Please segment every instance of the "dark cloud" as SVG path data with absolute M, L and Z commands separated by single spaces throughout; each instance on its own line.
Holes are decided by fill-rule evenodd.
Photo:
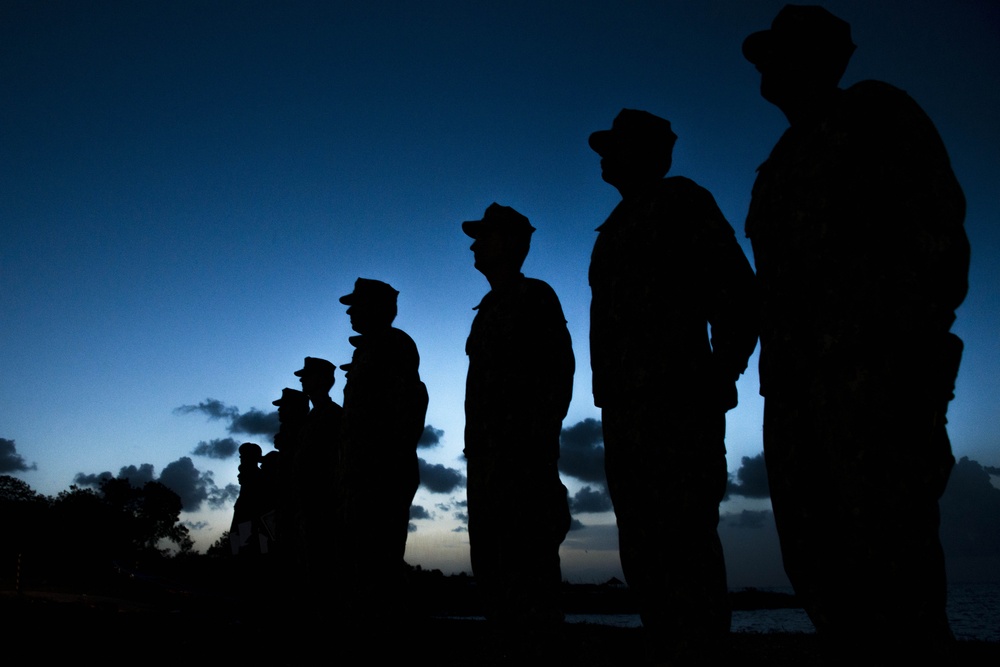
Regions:
M 234 503 L 239 496 L 240 488 L 237 484 L 230 483 L 223 487 L 217 487 L 213 485 L 209 491 L 208 502 L 209 506 L 214 509 L 220 509 L 230 503 Z M 212 477 L 209 477 L 210 482 Z
M 196 521 L 198 522 L 190 521 L 183 521 L 182 524 L 192 530 L 201 530 L 207 528 L 210 524 L 205 521 Z
M 569 499 L 569 507 L 572 512 L 581 514 L 589 512 L 611 512 L 614 508 L 611 504 L 611 499 L 606 488 L 596 488 L 588 485 L 577 491 L 575 495 Z
M 198 511 L 204 502 L 213 508 L 220 508 L 234 501 L 239 496 L 239 486 L 230 484 L 220 488 L 214 482 L 212 471 L 200 472 L 189 457 L 182 457 L 176 461 L 169 463 L 157 478 L 152 464 L 128 465 L 121 468 L 117 477 L 121 479 L 127 479 L 132 486 L 140 487 L 151 481 L 158 481 L 179 495 L 183 511 Z M 74 484 L 99 488 L 101 481 L 114 477 L 109 471 L 96 474 L 77 473 L 74 477 Z
M 455 512 L 453 516 L 457 520 L 464 524 L 468 524 L 469 518 L 467 512 Z
M 196 412 L 201 412 L 213 420 L 225 419 L 230 421 L 236 419 L 239 415 L 239 410 L 234 406 L 228 406 L 221 401 L 215 399 L 207 398 L 206 400 L 196 405 L 184 405 L 174 409 L 174 414 L 188 414 Z
M 570 532 L 584 529 L 586 526 L 576 518 L 572 518 L 569 529 Z
M 409 518 L 412 520 L 429 519 L 433 518 L 430 512 L 420 505 L 413 504 L 410 508 L 410 513 Z
M 233 456 L 238 450 L 241 443 L 232 438 L 221 438 L 208 441 L 200 441 L 191 453 L 194 455 L 220 459 L 227 459 Z
M 588 418 L 562 430 L 559 468 L 561 472 L 576 479 L 606 488 L 606 481 L 604 467 L 604 454 L 602 424 L 597 420 Z
M 592 486 L 588 485 L 580 489 L 575 495 L 570 498 L 570 510 L 574 513 L 595 513 L 613 511 L 613 506 L 611 500 L 606 489 L 601 488 L 595 489 Z
M 985 467 L 973 460 L 963 457 L 956 464 L 951 473 L 946 490 L 940 501 L 941 521 L 940 535 L 946 554 L 950 557 L 1000 557 L 1000 490 L 991 483 L 991 474 L 999 474 L 994 467 Z
M 437 429 L 429 424 L 425 426 L 417 445 L 419 447 L 432 447 L 440 444 L 441 437 L 444 435 L 444 431 L 440 429 Z
M 137 467 L 135 465 L 123 466 L 119 471 L 118 478 L 127 479 L 133 487 L 142 487 L 147 483 L 155 480 L 155 472 L 152 464 L 144 463 Z
M 736 495 L 751 498 L 769 498 L 769 490 L 766 467 L 763 452 L 753 457 L 741 457 L 741 467 L 736 471 L 735 480 L 729 480 L 728 495 Z
M 105 480 L 114 478 L 114 475 L 109 471 L 105 471 L 105 472 L 94 474 L 77 473 L 73 479 L 73 483 L 79 486 L 99 488 L 101 483 Z
M 179 495 L 182 503 L 182 508 L 186 511 L 195 511 L 201 508 L 202 503 L 208 500 L 210 489 L 215 486 L 210 473 L 201 473 L 195 467 L 191 459 L 185 456 L 168 464 L 163 470 L 160 475 L 159 481 Z
M 468 530 L 467 526 L 462 525 L 464 526 L 459 526 L 453 529 L 452 530 L 451 532 L 459 533 L 464 532 L 468 532 Z
M 278 432 L 280 425 L 278 418 L 277 411 L 265 412 L 252 408 L 248 412 L 235 416 L 228 427 L 229 433 L 256 435 L 273 435 Z
M 199 413 L 203 414 L 211 420 L 223 420 L 228 422 L 227 429 L 231 434 L 266 435 L 272 436 L 280 429 L 276 410 L 267 412 L 252 408 L 244 414 L 237 407 L 228 405 L 217 399 L 209 398 L 195 405 L 184 405 L 174 409 L 174 414 L 182 415 L 186 414 Z
M 758 511 L 748 510 L 744 510 L 739 513 L 724 514 L 720 518 L 720 522 L 731 528 L 739 528 L 758 529 L 773 524 L 773 513 L 769 510 L 762 510 Z
M 439 464 L 430 464 L 420 457 L 418 460 L 421 485 L 432 493 L 451 493 L 465 485 L 465 478 L 458 470 Z
M 447 512 L 451 511 L 451 506 L 445 503 L 437 503 L 435 506 L 437 509 L 443 512 Z
M 37 466 L 34 462 L 29 466 L 22 457 L 16 451 L 15 441 L 11 439 L 0 438 L 0 473 L 19 472 L 33 470 L 37 470 Z

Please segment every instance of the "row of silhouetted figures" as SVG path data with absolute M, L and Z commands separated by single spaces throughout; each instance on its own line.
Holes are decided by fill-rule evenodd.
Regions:
M 341 298 L 356 334 L 349 339 L 355 350 L 351 363 L 342 365 L 347 377 L 343 408 L 330 398 L 337 366 L 324 359 L 306 356 L 303 367 L 296 371 L 302 390 L 285 388 L 275 403 L 281 428 L 274 438 L 275 451 L 263 456 L 259 445 L 245 442 L 240 448 L 239 482 L 241 487 L 230 534 L 234 552 L 248 560 L 252 570 L 264 556 L 271 557 L 268 574 L 285 595 L 318 601 L 341 617 L 383 622 L 400 614 L 405 547 L 411 502 L 419 483 L 417 444 L 423 431 L 429 395 L 418 373 L 419 358 L 416 346 L 407 334 L 391 326 L 396 315 L 397 291 L 384 282 L 359 278 L 352 293 Z
M 949 330 L 967 290 L 969 247 L 963 227 L 965 200 L 934 125 L 907 94 L 885 83 L 867 80 L 843 90 L 838 86 L 854 48 L 849 25 L 820 7 L 788 5 L 766 30 L 748 36 L 742 50 L 761 75 L 761 95 L 783 111 L 791 125 L 758 171 L 744 228 L 755 253 L 756 275 L 711 194 L 687 178 L 668 175 L 675 136 L 668 120 L 628 108 L 588 140 L 606 180 L 623 198 L 599 228 L 591 260 L 590 352 L 595 405 L 601 409 L 608 485 L 618 525 L 622 568 L 639 606 L 650 658 L 682 664 L 715 655 L 730 627 L 725 564 L 717 527 L 728 478 L 725 455 L 726 412 L 737 405 L 736 383 L 760 339 L 760 390 L 765 399 L 763 434 L 771 497 L 786 572 L 810 618 L 838 660 L 877 665 L 947 653 L 951 637 L 945 610 L 944 562 L 938 535 L 938 502 L 954 462 L 945 424 L 963 345 Z M 276 510 L 278 543 L 302 566 L 304 595 L 329 595 L 350 612 L 375 621 L 402 609 L 398 594 L 410 503 L 418 484 L 416 449 L 427 404 L 414 341 L 393 326 L 397 291 L 383 282 L 361 279 L 344 298 L 355 332 L 342 409 L 330 400 L 334 365 L 311 357 L 299 372 L 303 391 L 287 389 L 277 402 L 281 423 L 274 465 L 253 445 L 241 450 L 243 493 L 235 513 L 253 517 L 250 478 Z M 491 623 L 512 637 L 561 624 L 559 547 L 571 525 L 566 491 L 558 476 L 559 437 L 571 396 L 575 362 L 561 302 L 548 284 L 520 273 L 534 229 L 525 215 L 494 202 L 479 219 L 463 223 L 476 265 L 491 287 L 478 306 L 467 343 L 465 447 L 471 563 Z

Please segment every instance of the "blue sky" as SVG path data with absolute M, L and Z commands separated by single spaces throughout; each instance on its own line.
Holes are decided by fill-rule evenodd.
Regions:
M 269 444 L 265 438 L 230 432 L 231 420 L 208 420 L 206 412 L 176 410 L 214 399 L 238 412 L 267 411 L 308 355 L 348 362 L 350 326 L 339 299 L 359 276 L 382 279 L 400 290 L 398 326 L 415 338 L 431 398 L 427 422 L 442 433 L 438 445 L 420 449 L 425 462 L 463 471 L 464 341 L 487 282 L 474 269 L 460 221 L 477 218 L 493 200 L 520 210 L 538 227 L 524 273 L 550 282 L 562 300 L 578 360 L 575 395 L 565 427 L 599 415 L 590 396 L 587 268 L 596 228 L 618 201 L 585 140 L 624 107 L 644 109 L 670 119 L 678 137 L 672 173 L 690 177 L 712 191 L 752 260 L 742 229 L 755 170 L 785 128 L 785 117 L 759 97 L 757 72 L 739 54 L 743 37 L 769 25 L 781 1 L 627 2 L 5 2 L 0 10 L 0 281 L 0 369 L 0 439 L 15 442 L 14 459 L 34 468 L 14 472 L 42 493 L 54 494 L 85 475 L 151 463 L 157 474 L 184 456 L 221 491 L 236 480 L 236 461 L 193 455 L 198 443 L 231 437 Z M 994 2 L 844 1 L 825 5 L 851 24 L 857 49 L 843 83 L 880 78 L 908 91 L 936 122 L 968 199 L 967 227 L 973 254 L 969 293 L 954 329 L 967 344 L 950 418 L 954 451 L 989 466 L 1000 465 L 997 430 L 1000 231 L 1000 124 L 1000 10 Z M 431 518 L 415 520 L 407 557 L 428 567 L 467 563 L 467 534 L 461 531 L 461 489 L 442 494 L 421 489 L 416 500 Z M 564 549 L 565 567 L 586 579 L 615 569 L 613 516 L 586 513 Z M 730 472 L 761 450 L 755 355 L 739 387 L 742 403 L 728 418 Z M 740 500 L 723 506 L 734 515 L 724 535 L 730 551 L 762 553 L 759 569 L 746 556 L 733 568 L 774 572 L 774 536 L 735 527 L 743 510 L 766 510 L 766 502 Z M 209 510 L 188 513 L 202 546 L 229 525 L 228 508 Z M 344 376 L 338 372 L 335 400 L 340 400 Z M 566 478 L 574 494 L 585 483 Z

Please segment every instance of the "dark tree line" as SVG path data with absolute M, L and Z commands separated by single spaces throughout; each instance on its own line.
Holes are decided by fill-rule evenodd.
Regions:
M 95 582 L 142 569 L 149 570 L 176 553 L 186 554 L 192 550 L 193 544 L 188 530 L 179 520 L 182 504 L 177 494 L 159 482 L 151 481 L 140 487 L 132 486 L 127 479 L 110 478 L 102 481 L 97 491 L 73 486 L 53 498 L 37 493 L 26 483 L 12 476 L 0 476 L 0 519 L 4 526 L 4 538 L 0 543 L 0 581 L 34 585 L 48 583 Z

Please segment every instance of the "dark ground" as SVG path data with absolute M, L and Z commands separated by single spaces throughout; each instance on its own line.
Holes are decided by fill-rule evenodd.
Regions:
M 187 663 L 224 665 L 375 664 L 427 664 L 435 667 L 508 664 L 606 666 L 649 664 L 642 630 L 592 625 L 567 625 L 545 636 L 521 637 L 517 642 L 501 642 L 482 620 L 423 616 L 394 631 L 357 627 L 347 630 L 326 619 L 320 600 L 311 615 L 317 622 L 309 628 L 284 618 L 271 607 L 254 612 L 231 598 L 177 592 L 145 600 L 57 591 L 28 591 L 21 594 L 0 590 L 0 611 L 8 647 L 49 663 L 54 659 L 78 660 L 89 656 L 103 666 Z M 737 662 L 743 667 L 828 666 L 845 664 L 842 660 L 825 659 L 815 634 L 767 634 L 733 633 L 726 645 L 713 646 L 713 654 L 692 664 L 721 664 Z M 1000 666 L 1000 643 L 957 642 L 949 660 L 922 661 L 927 664 Z

